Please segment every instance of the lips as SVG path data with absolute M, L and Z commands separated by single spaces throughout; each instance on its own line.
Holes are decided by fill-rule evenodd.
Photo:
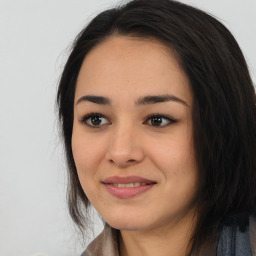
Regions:
M 137 183 L 144 183 L 148 184 L 157 183 L 154 181 L 150 180 L 137 176 L 125 176 L 127 177 L 111 176 L 113 177 L 109 177 L 104 180 L 103 183 L 108 184 L 120 184 Z
M 137 176 L 129 176 L 125 177 L 113 176 L 114 177 L 109 177 L 107 178 L 102 182 L 109 193 L 114 196 L 121 199 L 126 199 L 134 197 L 142 193 L 147 191 L 153 187 L 156 183 L 155 181 L 150 180 Z

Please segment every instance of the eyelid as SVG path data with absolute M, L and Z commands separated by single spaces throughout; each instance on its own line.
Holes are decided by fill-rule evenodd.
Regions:
M 100 113 L 94 112 L 95 113 L 90 113 L 83 116 L 78 120 L 82 123 L 82 124 L 88 126 L 90 128 L 102 128 L 103 126 L 111 124 L 111 123 L 108 118 L 109 117 L 107 117 L 104 115 Z M 86 122 L 92 117 L 94 117 L 97 116 L 105 119 L 108 120 L 108 124 L 96 125 L 91 125 Z
M 159 117 L 169 121 L 169 123 L 165 125 L 161 126 L 159 126 L 149 125 L 155 128 L 164 128 L 172 124 L 177 122 L 179 120 L 177 120 L 172 117 L 168 115 L 158 113 L 156 114 L 149 115 L 143 123 L 143 124 L 147 124 L 147 122 L 151 121 L 149 120 L 155 117 Z
M 83 116 L 79 119 L 80 122 L 90 128 L 98 128 L 98 129 L 110 124 L 112 124 L 109 120 L 109 118 L 104 115 L 100 113 L 94 112 L 95 113 L 90 113 Z M 154 128 L 164 128 L 178 121 L 178 120 L 168 115 L 157 113 L 153 114 L 152 114 L 146 117 L 145 121 L 143 123 L 144 125 L 148 125 Z M 96 125 L 90 124 L 89 125 L 87 121 L 91 118 L 96 116 L 97 118 L 97 116 L 105 119 L 109 122 L 108 123 Z M 154 127 L 154 125 L 147 123 L 153 118 L 157 118 L 155 117 L 161 118 L 168 121 L 168 123 L 164 125 L 157 126 L 156 124 Z

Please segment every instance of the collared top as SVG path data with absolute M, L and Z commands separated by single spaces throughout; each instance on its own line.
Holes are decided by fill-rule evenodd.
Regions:
M 256 256 L 256 219 L 250 216 L 249 226 L 245 231 L 241 232 L 238 226 L 234 225 L 228 226 L 224 226 L 219 239 L 215 241 L 209 242 L 202 247 L 198 256 Z M 113 229 L 107 224 L 105 224 L 105 227 L 100 235 L 95 238 L 88 246 L 81 256 L 120 256 L 119 252 L 118 245 L 119 230 Z

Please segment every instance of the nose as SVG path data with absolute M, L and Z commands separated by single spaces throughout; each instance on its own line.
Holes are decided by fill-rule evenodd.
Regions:
M 143 161 L 144 157 L 145 157 L 142 143 L 139 137 L 140 137 L 137 131 L 132 127 L 127 127 L 127 125 L 122 126 L 118 127 L 114 130 L 112 135 L 109 141 L 109 145 L 106 154 L 106 158 L 110 163 L 115 165 L 120 168 L 125 168 Z

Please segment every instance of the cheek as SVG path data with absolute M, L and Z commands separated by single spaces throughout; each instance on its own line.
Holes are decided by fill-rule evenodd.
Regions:
M 93 136 L 91 136 L 83 131 L 83 128 L 78 127 L 77 128 L 75 124 L 74 127 L 72 137 L 72 151 L 76 166 L 78 171 L 84 171 L 91 170 L 93 165 L 96 165 L 103 156 L 104 155 L 103 150 L 103 145 L 102 140 L 97 139 Z
M 90 202 L 94 201 L 93 197 L 92 196 L 95 189 L 95 183 L 97 164 L 99 161 L 99 146 L 94 143 L 91 143 L 90 139 L 85 137 L 86 136 L 79 136 L 79 134 L 75 132 L 74 132 L 72 136 L 72 151 L 78 176 L 81 186 L 83 190 Z
M 198 175 L 197 166 L 195 159 L 195 155 L 193 141 L 191 134 L 182 133 L 170 139 L 158 144 L 155 142 L 156 147 L 152 148 L 151 153 L 151 158 L 158 170 L 161 170 L 162 176 L 163 181 L 165 182 L 166 188 L 172 194 L 176 194 L 178 199 L 180 194 L 185 197 L 189 196 L 190 193 L 196 190 L 197 186 Z
M 97 170 L 101 160 L 104 156 L 104 151 L 101 143 L 100 143 L 91 136 L 85 136 L 85 134 L 75 130 L 74 129 L 72 137 L 72 151 L 76 167 L 80 182 L 83 188 L 87 188 L 92 182 L 96 178 Z
M 160 169 L 167 170 L 169 169 L 175 171 L 185 170 L 195 166 L 195 157 L 193 141 L 192 136 L 189 134 L 177 132 L 174 137 L 173 135 L 169 138 L 164 138 L 164 140 L 160 141 L 156 139 L 155 141 L 151 141 L 150 145 L 157 145 L 153 147 L 147 147 L 150 149 L 148 153 L 154 161 L 156 165 L 159 165 Z

